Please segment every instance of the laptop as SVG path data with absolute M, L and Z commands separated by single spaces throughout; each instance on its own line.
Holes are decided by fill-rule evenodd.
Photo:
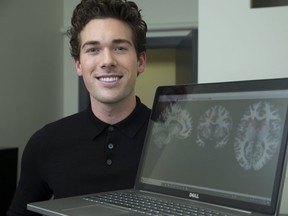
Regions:
M 79 196 L 39 202 L 28 204 L 28 210 L 50 216 L 60 216 L 68 215 L 75 216 L 102 215 L 100 216 L 161 215 L 171 216 L 184 215 L 201 215 L 253 215 L 278 215 L 280 206 L 281 194 L 285 178 L 288 129 L 288 78 L 278 79 L 245 81 L 164 86 L 158 87 L 156 91 L 143 151 L 134 188 L 132 189 Z M 140 205 L 130 204 L 132 200 Z

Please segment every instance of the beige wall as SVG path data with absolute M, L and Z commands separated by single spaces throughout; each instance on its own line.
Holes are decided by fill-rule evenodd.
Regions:
M 171 85 L 175 84 L 175 49 L 152 49 L 147 51 L 147 65 L 144 73 L 141 74 L 138 78 L 136 86 L 136 94 L 140 97 L 142 102 L 151 108 L 153 103 L 154 95 L 157 87 L 161 85 Z

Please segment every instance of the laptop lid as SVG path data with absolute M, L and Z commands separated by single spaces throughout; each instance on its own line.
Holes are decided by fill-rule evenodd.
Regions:
M 285 169 L 285 159 L 287 144 L 287 133 L 288 120 L 287 116 L 288 98 L 288 79 L 261 80 L 218 83 L 163 86 L 158 88 L 155 95 L 151 118 L 146 137 L 146 141 L 139 168 L 136 184 L 136 189 L 147 190 L 215 204 L 248 211 L 266 214 L 273 214 L 278 210 Z

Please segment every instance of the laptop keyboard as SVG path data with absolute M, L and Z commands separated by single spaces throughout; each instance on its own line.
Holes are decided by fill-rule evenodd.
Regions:
M 86 200 L 98 203 L 108 203 L 120 206 L 125 207 L 135 212 L 137 212 L 152 216 L 231 216 L 231 214 L 223 213 L 216 211 L 192 206 L 183 204 L 175 203 L 145 196 L 127 192 L 110 192 L 112 193 L 99 194 L 83 198 Z

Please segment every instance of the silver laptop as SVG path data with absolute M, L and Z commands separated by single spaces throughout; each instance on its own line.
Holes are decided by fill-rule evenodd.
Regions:
M 285 172 L 288 129 L 288 79 L 281 79 L 245 81 L 234 82 L 165 86 L 159 87 L 156 92 L 142 156 L 134 189 L 101 193 L 53 200 L 28 204 L 28 210 L 51 216 L 62 216 L 66 215 L 77 216 L 99 215 L 103 216 L 154 215 L 172 216 L 199 215 L 278 215 Z

